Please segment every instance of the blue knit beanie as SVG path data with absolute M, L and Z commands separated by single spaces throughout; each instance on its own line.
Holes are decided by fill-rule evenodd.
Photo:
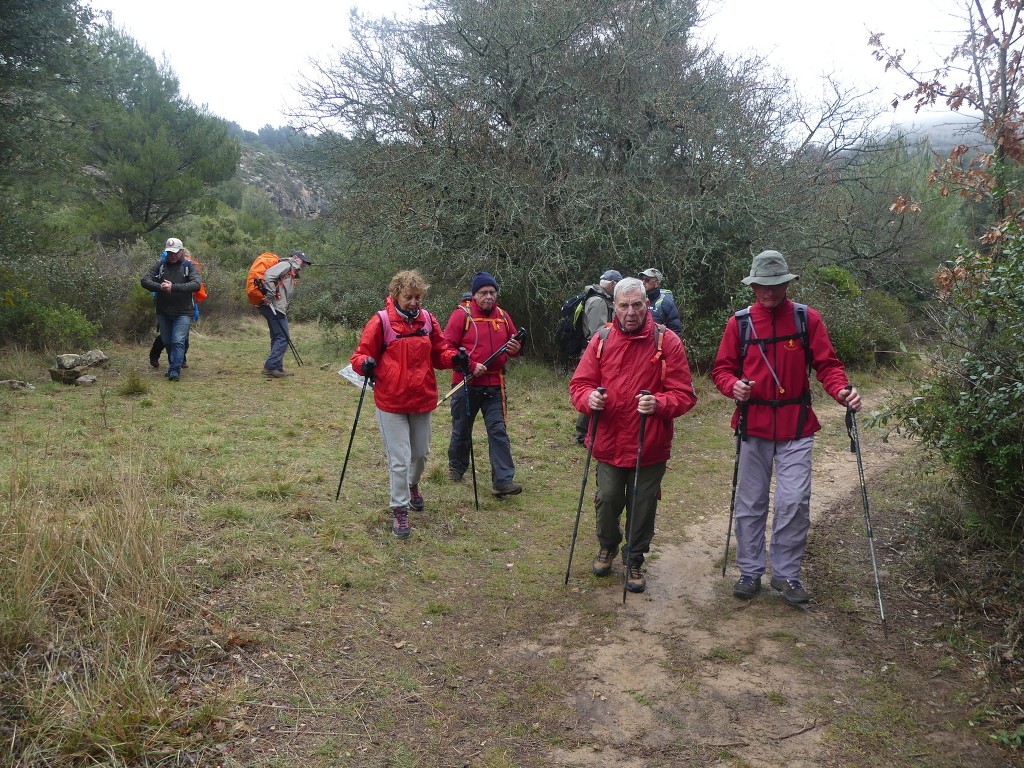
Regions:
M 474 274 L 471 283 L 471 292 L 474 294 L 482 288 L 486 286 L 493 286 L 497 291 L 498 285 L 492 275 L 486 272 L 481 271 Z

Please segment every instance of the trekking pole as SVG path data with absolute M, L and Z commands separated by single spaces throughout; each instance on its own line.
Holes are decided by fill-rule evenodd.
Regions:
M 884 638 L 888 638 L 884 606 L 873 538 L 873 531 L 870 516 L 868 498 L 855 411 L 847 406 L 846 423 L 851 442 L 851 451 L 856 453 L 866 529 L 869 545 L 870 557 L 873 570 L 880 616 Z
M 486 368 L 496 359 L 507 351 L 508 344 L 513 340 L 520 341 L 528 335 L 527 329 L 521 327 L 506 343 L 491 355 L 482 363 Z M 463 381 L 453 387 L 448 393 L 441 397 L 437 404 L 439 406 L 468 384 L 468 382 L 476 375 L 467 372 L 464 377 Z
M 732 481 L 732 487 L 730 504 L 729 519 L 722 570 L 722 577 L 726 577 L 729 550 L 735 507 L 741 444 L 742 440 L 745 436 L 747 410 L 748 402 L 741 403 L 736 400 L 736 405 L 740 408 L 736 431 L 736 443 L 734 469 Z M 742 379 L 745 384 L 749 384 L 750 380 Z
M 335 501 L 338 501 L 348 462 L 358 421 L 366 390 L 370 377 L 365 375 L 351 432 L 348 446 L 336 493 Z
M 479 511 L 479 504 L 477 480 L 475 468 L 475 459 L 472 430 L 473 424 L 469 388 L 465 387 L 467 430 L 471 463 L 471 469 L 473 485 L 475 510 Z M 470 378 L 470 363 L 467 356 L 467 362 L 464 371 L 464 380 L 459 384 L 465 384 Z M 459 347 L 460 351 L 464 352 L 465 348 Z
M 638 481 L 641 464 L 643 442 L 647 415 L 641 412 L 640 416 L 637 458 L 634 477 L 631 506 L 628 514 L 629 518 L 628 535 L 623 563 L 623 605 L 626 601 L 628 580 L 631 563 L 631 553 L 635 530 L 636 508 L 638 493 Z M 642 390 L 640 396 L 650 395 L 650 391 Z
M 596 411 L 592 413 L 590 428 L 590 443 L 588 447 L 575 522 L 574 526 L 564 584 L 568 583 L 575 545 L 577 538 L 585 492 L 589 474 L 589 469 L 596 437 L 598 417 L 601 411 Z M 606 390 L 604 387 L 598 387 L 597 392 L 604 394 Z

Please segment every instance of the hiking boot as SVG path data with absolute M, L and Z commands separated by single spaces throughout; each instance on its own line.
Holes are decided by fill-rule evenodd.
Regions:
M 611 549 L 602 547 L 599 551 L 594 560 L 592 567 L 593 574 L 597 576 L 608 576 L 611 572 L 613 562 L 617 553 L 616 549 Z
M 743 599 L 752 599 L 761 589 L 761 578 L 743 575 L 737 581 L 733 587 L 733 593 L 735 597 Z
M 286 373 L 282 370 L 263 368 L 263 375 L 268 377 L 275 378 L 282 378 L 287 375 L 291 375 L 290 373 Z
M 641 570 L 641 563 L 636 561 L 631 561 L 626 568 L 626 588 L 629 592 L 636 593 L 644 592 L 646 588 L 646 579 Z
M 419 490 L 418 484 L 410 485 L 410 507 L 416 511 L 423 511 L 425 504 L 424 499 Z
M 179 374 L 173 373 L 167 375 L 168 380 L 172 382 L 178 382 L 180 377 L 179 378 Z
M 803 587 L 798 579 L 788 579 L 778 578 L 773 576 L 770 583 L 773 588 L 782 592 L 784 599 L 791 604 L 797 605 L 809 602 L 810 597 L 807 591 Z
M 520 494 L 523 489 L 522 485 L 514 481 L 511 481 L 507 483 L 494 486 L 492 490 L 493 494 L 497 497 L 501 497 Z
M 189 367 L 187 363 L 183 361 L 181 367 L 182 369 L 186 369 Z
M 399 538 L 407 538 L 411 531 L 408 516 L 408 511 L 406 507 L 392 508 L 393 521 L 392 522 L 392 533 Z
M 455 483 L 459 483 L 463 481 L 463 473 L 456 469 L 449 466 L 448 471 L 448 480 Z
M 159 358 L 150 358 L 149 363 L 153 368 L 159 368 L 160 364 L 160 362 Z

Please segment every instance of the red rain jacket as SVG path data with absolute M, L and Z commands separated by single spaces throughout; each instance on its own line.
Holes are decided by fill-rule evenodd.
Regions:
M 370 356 L 377 361 L 375 374 L 374 401 L 379 410 L 391 413 L 423 413 L 432 411 L 437 407 L 438 391 L 434 368 L 452 368 L 452 360 L 457 353 L 445 340 L 437 319 L 431 315 L 431 331 L 429 335 L 404 336 L 424 328 L 427 311 L 421 308 L 419 316 L 411 323 L 396 309 L 393 298 L 388 296 L 385 302 L 385 308 L 395 333 L 400 336 L 384 351 L 384 331 L 380 318 L 374 313 L 364 328 L 359 342 L 349 361 L 356 373 L 362 373 L 362 363 Z
M 753 339 L 769 339 L 797 334 L 793 302 L 788 298 L 772 311 L 756 303 L 750 309 L 753 331 L 743 364 L 742 376 L 738 375 L 740 345 L 739 324 L 734 314 L 728 321 L 711 372 L 712 381 L 723 394 L 731 398 L 734 384 L 741 377 L 754 382 L 750 400 L 781 400 L 798 398 L 810 389 L 804 344 L 798 338 L 765 344 L 764 356 Z M 820 430 L 821 426 L 811 407 L 807 407 L 800 435 L 796 433 L 803 405 L 796 403 L 775 406 L 751 402 L 748 406 L 746 433 L 756 437 L 780 441 L 806 437 Z M 812 365 L 826 392 L 835 399 L 849 384 L 844 367 L 837 357 L 820 314 L 808 306 L 807 313 L 807 329 Z M 739 407 L 732 416 L 732 428 L 736 428 L 739 417 Z
M 589 414 L 588 397 L 599 385 L 606 388 L 606 405 L 600 413 L 593 455 L 596 460 L 621 468 L 636 467 L 640 417 L 636 398 L 641 390 L 649 390 L 657 399 L 656 413 L 647 417 L 640 465 L 646 466 L 667 461 L 670 457 L 673 434 L 673 419 L 684 414 L 694 406 L 697 400 L 683 343 L 676 334 L 665 330 L 661 335 L 661 356 L 657 359 L 653 316 L 648 312 L 644 325 L 633 334 L 622 332 L 616 317 L 602 346 L 599 332 L 592 336 L 570 381 L 569 388 L 572 403 L 578 411 Z
M 485 314 L 475 301 L 471 300 L 466 304 L 456 308 L 450 316 L 444 331 L 445 338 L 454 348 L 465 347 L 472 364 L 482 363 L 505 344 L 516 332 L 516 328 L 509 314 L 496 305 L 489 315 Z M 501 354 L 490 365 L 488 373 L 472 378 L 469 386 L 497 386 L 501 384 L 500 375 L 507 362 L 507 354 Z M 452 378 L 453 387 L 464 379 L 462 372 L 454 371 Z

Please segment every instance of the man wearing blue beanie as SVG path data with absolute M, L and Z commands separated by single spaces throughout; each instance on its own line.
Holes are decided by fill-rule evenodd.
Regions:
M 459 483 L 470 464 L 470 451 L 472 428 L 477 413 L 482 411 L 487 433 L 493 492 L 496 497 L 520 494 L 523 486 L 515 480 L 515 471 L 505 419 L 505 404 L 504 371 L 508 355 L 518 356 L 521 351 L 521 343 L 513 337 L 517 330 L 509 314 L 497 305 L 498 285 L 493 276 L 486 272 L 476 272 L 471 281 L 472 300 L 461 304 L 451 313 L 443 336 L 456 348 L 465 347 L 470 359 L 469 370 L 472 375 L 466 386 L 454 395 L 451 401 L 452 431 L 448 455 L 450 480 Z M 499 355 L 486 369 L 482 363 L 507 343 L 507 354 Z M 465 378 L 464 373 L 453 370 L 453 387 Z

